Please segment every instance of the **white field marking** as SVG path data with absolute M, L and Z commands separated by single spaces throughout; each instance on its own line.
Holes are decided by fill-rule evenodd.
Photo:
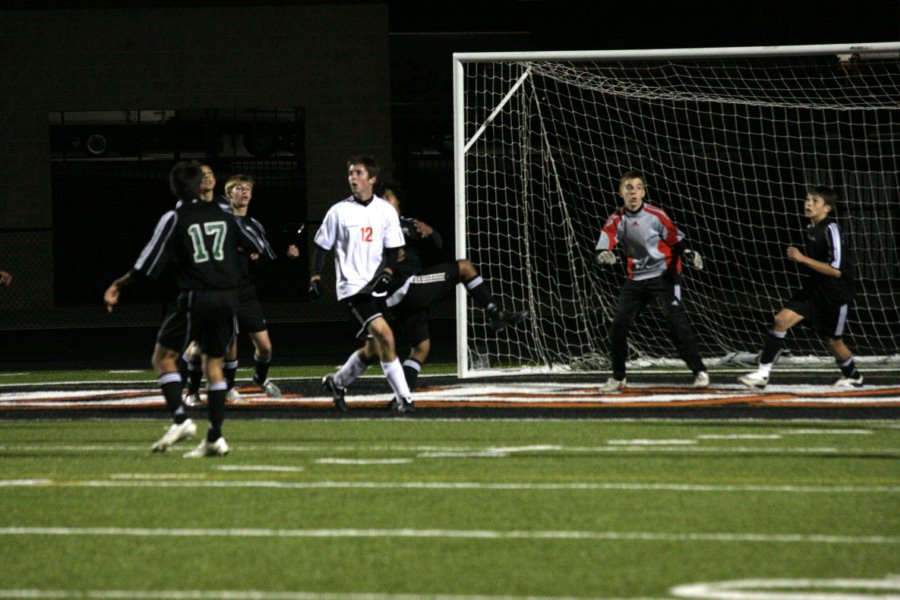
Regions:
M 279 538 L 434 538 L 438 539 L 531 540 L 651 541 L 690 542 L 847 544 L 852 545 L 900 545 L 900 536 L 857 536 L 822 534 L 786 534 L 667 532 L 596 531 L 558 530 L 461 530 L 439 529 L 290 529 L 256 528 L 131 528 L 109 527 L 19 527 L 0 527 L 0 536 L 63 536 L 172 537 Z
M 750 440 L 754 439 L 759 440 L 768 440 L 781 439 L 783 435 L 777 434 L 705 434 L 697 436 L 698 439 L 707 440 Z
M 178 479 L 183 480 L 192 480 L 206 477 L 206 473 L 115 473 L 110 475 L 110 478 L 114 480 L 174 480 Z
M 12 372 L 10 373 L 0 373 L 0 377 L 22 376 L 30 375 L 30 373 L 28 372 Z
M 392 458 L 370 459 L 331 458 L 322 458 L 314 460 L 314 462 L 320 464 L 345 465 L 382 465 L 405 464 L 409 464 L 413 462 L 413 458 Z
M 782 432 L 783 435 L 871 435 L 874 431 L 867 429 L 789 429 Z
M 225 471 L 277 472 L 301 472 L 305 471 L 305 467 L 295 466 L 263 465 L 222 465 L 214 467 L 216 470 Z
M 127 374 L 142 373 L 146 371 L 137 369 L 122 369 L 120 370 L 109 370 L 108 373 L 113 374 Z
M 900 592 L 900 579 L 889 577 L 881 580 L 873 579 L 753 579 L 679 585 L 670 590 L 671 595 L 681 598 L 711 600 L 895 600 L 900 600 L 900 594 L 887 594 L 883 592 Z M 860 593 L 867 589 L 870 593 Z
M 690 439 L 623 439 L 621 440 L 608 440 L 606 444 L 615 445 L 627 445 L 648 446 L 659 445 L 663 446 L 684 445 L 688 445 L 697 444 L 696 440 Z
M 834 486 L 812 485 L 718 484 L 666 483 L 600 482 L 535 483 L 527 482 L 488 483 L 484 482 L 450 482 L 414 481 L 410 482 L 348 481 L 323 480 L 319 481 L 215 480 L 74 480 L 27 479 L 0 481 L 0 487 L 35 487 L 132 488 L 280 489 L 284 490 L 339 489 L 409 489 L 439 491 L 470 490 L 509 491 L 636 491 L 743 493 L 752 492 L 768 493 L 840 494 L 879 493 L 900 494 L 900 486 L 883 485 L 871 486 L 849 485 Z
M 256 590 L 241 591 L 237 590 L 150 590 L 80 590 L 0 589 L 0 598 L 70 598 L 92 600 L 672 600 L 668 598 L 638 597 L 621 598 L 607 597 L 597 597 L 515 596 L 505 595 L 501 596 L 442 594 L 353 593 L 288 591 L 272 592 Z

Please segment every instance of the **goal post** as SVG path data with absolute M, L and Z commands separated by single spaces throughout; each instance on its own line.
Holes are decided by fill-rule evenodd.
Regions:
M 496 335 L 461 285 L 457 291 L 457 357 L 460 378 L 510 372 L 594 372 L 608 369 L 608 328 L 625 274 L 622 264 L 602 268 L 594 263 L 594 247 L 605 219 L 620 205 L 616 183 L 627 169 L 646 174 L 649 201 L 665 209 L 705 261 L 704 271 L 684 270 L 684 303 L 708 363 L 752 363 L 773 316 L 802 281 L 799 268 L 785 257 L 787 245 L 803 245 L 803 202 L 808 185 L 829 185 L 841 195 L 836 213 L 854 255 L 857 293 L 849 318 L 848 343 L 862 360 L 898 360 L 900 335 L 900 42 L 863 44 L 584 52 L 460 53 L 453 55 L 456 255 L 474 262 L 504 308 L 528 308 L 531 319 Z M 634 324 L 629 335 L 631 364 L 679 364 L 660 314 L 651 303 Z M 789 335 L 789 357 L 831 362 L 821 341 L 805 327 L 795 327 Z

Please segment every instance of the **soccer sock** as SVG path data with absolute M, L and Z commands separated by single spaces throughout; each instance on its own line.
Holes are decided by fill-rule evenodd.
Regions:
M 334 380 L 337 385 L 344 388 L 349 387 L 369 366 L 359 355 L 358 350 L 351 355 L 335 375 Z
M 225 361 L 223 365 L 223 372 L 228 390 L 234 388 L 235 384 L 235 379 L 239 361 L 236 359 L 232 361 Z
M 267 379 L 271 357 L 267 359 L 261 359 L 258 355 L 254 353 L 255 372 L 254 381 L 261 386 Z
M 181 424 L 188 418 L 184 409 L 181 393 L 182 389 L 181 377 L 179 373 L 175 372 L 170 373 L 165 373 L 159 376 L 158 382 L 165 400 L 167 407 L 172 414 L 175 424 Z
M 185 355 L 180 355 L 176 360 L 176 364 L 182 383 L 183 387 L 188 385 L 189 381 L 189 363 Z
M 402 364 L 403 371 L 406 379 L 409 390 L 411 391 L 415 390 L 418 376 L 423 366 L 416 360 L 408 357 Z
M 411 395 L 410 390 L 404 375 L 404 371 L 399 359 L 395 358 L 392 362 L 380 362 L 383 371 L 397 399 L 409 399 Z
M 497 310 L 493 297 L 487 285 L 479 274 L 468 281 L 463 282 L 469 294 L 480 307 L 489 312 Z
M 857 379 L 861 376 L 855 365 L 854 357 L 852 356 L 845 361 L 837 359 L 836 361 L 843 376 L 849 378 Z
M 195 362 L 193 361 L 188 363 L 188 394 L 198 394 L 203 376 L 202 363 L 202 359 Z
M 213 442 L 222 436 L 222 425 L 224 420 L 225 406 L 228 388 L 226 381 L 215 383 L 207 386 L 207 392 L 209 411 L 209 422 L 210 426 L 207 435 L 207 442 Z
M 764 365 L 768 365 L 768 369 L 771 370 L 771 367 L 775 362 L 782 349 L 787 332 L 782 332 L 770 331 L 765 339 L 763 348 L 759 360 L 761 369 Z

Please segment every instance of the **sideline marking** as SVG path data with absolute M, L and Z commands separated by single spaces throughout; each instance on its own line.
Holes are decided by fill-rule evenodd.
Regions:
M 301 472 L 305 471 L 305 467 L 295 466 L 261 465 L 223 465 L 214 467 L 216 470 L 225 471 L 249 471 L 254 472 L 258 471 L 267 472 Z
M 322 464 L 345 465 L 379 465 L 402 464 L 410 464 L 414 460 L 410 458 L 397 458 L 375 459 L 356 459 L 334 458 L 321 458 L 313 460 L 315 463 Z
M 880 593 L 886 591 L 900 591 L 900 578 L 888 577 L 882 580 L 872 579 L 752 579 L 705 583 L 684 584 L 671 588 L 670 593 L 677 597 L 710 600 L 874 600 L 899 600 L 900 595 Z M 859 593 L 860 590 L 870 590 L 870 593 Z
M 217 537 L 240 538 L 435 538 L 458 539 L 509 540 L 515 539 L 538 540 L 649 541 L 693 542 L 719 542 L 849 544 L 900 545 L 900 536 L 856 536 L 821 534 L 686 533 L 650 532 L 538 530 L 534 531 L 512 530 L 386 529 L 283 529 L 261 528 L 131 528 L 109 527 L 13 527 L 0 528 L 0 536 L 117 536 L 140 537 Z
M 0 487 L 14 487 L 37 486 L 47 487 L 128 488 L 154 487 L 163 488 L 250 488 L 295 490 L 314 489 L 379 489 L 456 490 L 543 491 L 647 491 L 702 492 L 825 493 L 900 493 L 900 486 L 847 486 L 724 484 L 583 482 L 553 483 L 533 483 L 437 482 L 421 481 L 405 482 L 349 481 L 331 480 L 300 482 L 255 480 L 239 480 L 235 481 L 191 479 L 157 480 L 130 479 L 126 480 L 55 480 L 43 479 L 0 480 Z

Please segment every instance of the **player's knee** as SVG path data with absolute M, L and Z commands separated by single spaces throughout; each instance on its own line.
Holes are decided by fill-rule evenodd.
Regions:
M 463 281 L 467 281 L 477 276 L 478 272 L 473 263 L 465 259 L 461 259 L 457 261 L 460 277 Z

